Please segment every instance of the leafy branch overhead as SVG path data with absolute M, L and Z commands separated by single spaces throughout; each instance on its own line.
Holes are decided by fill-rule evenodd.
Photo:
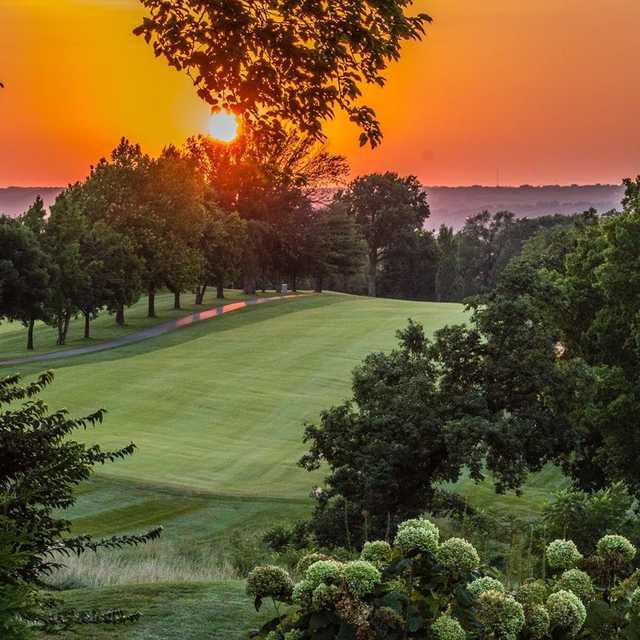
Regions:
M 150 12 L 133 32 L 152 44 L 156 56 L 164 56 L 170 65 L 190 75 L 200 97 L 215 109 L 227 109 L 243 115 L 251 126 L 276 134 L 280 134 L 283 121 L 290 122 L 301 131 L 317 139 L 324 139 L 323 122 L 342 109 L 361 130 L 360 143 L 380 144 L 382 133 L 375 111 L 361 102 L 362 86 L 370 84 L 385 86 L 384 72 L 391 61 L 399 60 L 402 43 L 408 40 L 421 40 L 431 19 L 427 14 L 408 15 L 414 0 L 255 0 L 251 2 L 244 0 L 139 0 Z

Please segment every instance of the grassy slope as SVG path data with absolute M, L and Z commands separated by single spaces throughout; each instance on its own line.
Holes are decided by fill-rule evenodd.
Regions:
M 301 443 L 303 421 L 316 419 L 320 410 L 349 396 L 350 372 L 369 351 L 392 348 L 395 331 L 411 317 L 424 323 L 430 331 L 444 324 L 465 321 L 460 305 L 440 305 L 324 295 L 253 308 L 122 349 L 54 363 L 58 380 L 46 395 L 52 407 L 66 406 L 77 415 L 105 405 L 109 411 L 105 425 L 83 437 L 113 448 L 134 439 L 140 449 L 131 460 L 106 467 L 95 480 L 84 486 L 76 506 L 68 514 L 75 532 L 104 535 L 165 525 L 164 544 L 198 548 L 222 544 L 238 533 L 262 531 L 272 524 L 300 517 L 309 508 L 308 491 L 316 479 L 294 466 L 305 445 Z M 189 584 L 150 584 L 70 590 L 62 594 L 67 605 L 103 609 L 121 605 L 144 612 L 144 618 L 133 627 L 84 628 L 70 638 L 164 639 L 238 638 L 257 620 L 238 580 Z M 524 498 L 507 497 L 497 500 L 489 484 L 478 486 L 463 480 L 459 486 L 477 505 L 515 507 L 523 514 L 539 507 L 548 487 L 557 485 L 557 476 L 551 470 L 533 480 Z M 30 376 L 43 368 L 33 364 L 20 370 Z
M 305 420 L 315 420 L 321 410 L 349 396 L 350 372 L 369 351 L 391 348 L 395 342 L 395 331 L 411 317 L 424 323 L 429 330 L 465 319 L 461 306 L 365 299 L 338 295 L 322 295 L 280 302 L 242 311 L 134 345 L 48 364 L 56 370 L 56 381 L 45 396 L 52 407 L 66 406 L 74 415 L 88 413 L 102 405 L 109 413 L 103 427 L 78 437 L 114 448 L 133 440 L 140 449 L 132 459 L 106 466 L 105 475 L 206 491 L 221 495 L 305 498 L 314 479 L 295 465 L 305 448 L 301 440 Z M 35 373 L 45 367 L 33 364 L 17 368 L 26 373 Z
M 125 607 L 129 611 L 139 611 L 144 615 L 137 623 L 123 626 L 90 625 L 49 637 L 64 640 L 78 638 L 94 640 L 239 640 L 246 637 L 247 630 L 256 627 L 274 615 L 266 606 L 260 614 L 256 613 L 244 592 L 244 583 L 237 582 L 215 582 L 207 584 L 174 584 L 140 585 L 121 587 L 107 587 L 90 590 L 82 589 L 65 592 L 62 597 L 65 605 L 86 610 L 105 610 Z
M 194 294 L 183 294 L 182 299 L 182 310 L 173 309 L 174 299 L 173 294 L 165 292 L 156 295 L 156 318 L 147 318 L 147 297 L 143 297 L 134 305 L 126 310 L 126 324 L 123 328 L 115 324 L 113 315 L 105 312 L 101 314 L 92 323 L 91 328 L 92 338 L 84 339 L 84 321 L 82 316 L 71 321 L 66 346 L 56 346 L 56 329 L 39 322 L 35 326 L 35 349 L 31 352 L 26 350 L 26 330 L 22 324 L 17 322 L 0 322 L 0 359 L 8 359 L 22 356 L 63 350 L 71 348 L 96 344 L 126 335 L 130 333 L 210 307 L 249 297 L 239 291 L 229 290 L 225 291 L 226 300 L 218 300 L 215 296 L 215 289 L 209 287 L 202 306 L 194 305 Z M 265 296 L 276 295 L 272 293 Z

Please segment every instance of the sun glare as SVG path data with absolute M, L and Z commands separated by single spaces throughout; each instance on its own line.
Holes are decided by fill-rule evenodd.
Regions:
M 224 142 L 231 142 L 237 137 L 240 125 L 236 115 L 226 111 L 219 111 L 210 116 L 208 124 L 208 131 L 209 135 L 218 140 Z

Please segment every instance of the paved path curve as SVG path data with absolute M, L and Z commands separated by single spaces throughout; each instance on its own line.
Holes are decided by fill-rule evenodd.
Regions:
M 108 350 L 159 336 L 196 323 L 204 321 L 252 306 L 274 301 L 299 297 L 299 295 L 289 295 L 266 298 L 257 297 L 243 301 L 235 302 L 211 308 L 153 326 L 130 334 L 94 345 L 23 357 L 0 361 L 0 366 L 6 366 L 15 365 L 66 358 Z

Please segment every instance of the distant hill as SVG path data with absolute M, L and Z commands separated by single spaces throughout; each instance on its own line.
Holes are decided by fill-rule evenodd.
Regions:
M 461 187 L 427 187 L 431 216 L 427 222 L 427 228 L 438 228 L 442 223 L 457 228 L 462 227 L 466 218 L 484 210 L 492 212 L 503 211 L 511 211 L 519 217 L 533 218 L 548 214 L 570 215 L 593 207 L 602 213 L 619 207 L 624 193 L 624 187 L 616 185 L 529 186 L 525 185 L 520 187 L 485 187 L 481 186 Z
M 438 228 L 442 223 L 459 229 L 463 225 L 466 218 L 484 210 L 493 212 L 508 210 L 520 217 L 537 217 L 548 214 L 559 214 L 568 215 L 583 211 L 593 207 L 602 213 L 619 207 L 623 194 L 623 187 L 618 185 L 524 186 L 518 187 L 485 187 L 481 186 L 461 187 L 427 187 L 432 214 L 427 223 L 428 228 Z M 0 190 L 0 212 L 13 216 L 19 215 L 26 210 L 39 194 L 47 205 L 51 206 L 62 187 L 10 187 Z
M 39 194 L 47 207 L 54 203 L 56 196 L 64 189 L 61 187 L 9 187 L 7 188 L 0 188 L 0 214 L 5 214 L 14 217 L 22 214 L 35 200 Z

